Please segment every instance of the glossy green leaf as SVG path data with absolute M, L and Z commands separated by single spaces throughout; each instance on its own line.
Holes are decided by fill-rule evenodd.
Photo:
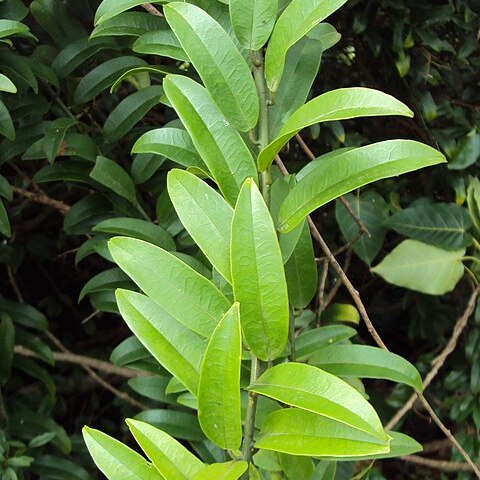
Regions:
M 139 53 L 167 57 L 186 62 L 189 62 L 189 59 L 173 32 L 165 29 L 155 29 L 157 30 L 147 32 L 136 40 L 132 47 L 132 51 Z
M 312 459 L 307 457 L 290 455 L 283 453 L 278 454 L 282 469 L 284 473 L 289 480 L 297 480 L 298 478 L 311 479 L 314 472 L 314 464 Z
M 177 68 L 167 65 L 143 65 L 141 66 L 132 68 L 127 70 L 118 77 L 112 84 L 110 88 L 110 93 L 116 91 L 119 86 L 124 81 L 134 86 L 138 91 L 151 85 L 149 74 L 160 78 L 170 73 L 174 73 L 179 72 Z M 162 103 L 169 106 L 164 96 L 162 96 Z
M 146 423 L 131 419 L 127 419 L 126 422 L 137 442 L 145 453 L 162 476 L 164 480 L 190 480 L 204 468 L 204 464 L 180 443 L 176 440 L 166 433 Z
M 167 20 L 201 78 L 207 90 L 225 117 L 227 121 L 240 131 L 247 131 L 253 128 L 257 123 L 259 111 L 258 96 L 250 69 L 230 37 L 220 25 L 209 15 L 203 10 L 191 4 L 179 2 L 173 2 L 164 7 L 164 12 Z
M 235 303 L 225 315 L 215 329 L 209 341 L 202 364 L 198 394 L 198 417 L 202 429 L 210 440 L 222 449 L 235 450 L 240 448 L 242 440 L 242 419 L 240 405 L 240 379 L 242 344 L 242 337 L 240 323 L 239 304 Z
M 181 222 L 212 264 L 225 279 L 231 283 L 230 248 L 231 225 L 233 214 L 233 210 L 223 197 L 219 194 L 206 183 L 194 175 L 183 170 L 174 169 L 169 172 L 167 179 L 167 184 L 169 195 Z
M 450 251 L 442 249 L 413 240 L 405 240 L 399 245 L 376 266 L 372 270 L 391 284 L 432 295 L 442 295 L 453 290 L 464 274 L 462 259 L 465 254 L 465 249 Z
M 282 77 L 287 51 L 314 27 L 344 4 L 346 0 L 293 0 L 283 12 L 277 21 L 267 48 L 265 62 L 265 72 L 268 86 L 270 90 L 274 92 L 277 90 Z
M 351 242 L 356 238 L 352 248 L 357 255 L 369 266 L 381 250 L 386 234 L 386 228 L 384 224 L 388 217 L 389 211 L 388 206 L 384 199 L 378 194 L 372 191 L 368 191 L 360 195 L 348 194 L 344 197 L 355 213 L 357 217 L 367 229 L 371 236 L 364 234 L 358 236 L 359 229 L 358 222 L 352 216 L 345 206 L 341 202 L 337 202 L 335 211 L 337 222 L 344 237 L 347 242 Z
M 184 130 L 176 128 L 165 127 L 151 130 L 143 134 L 135 143 L 131 152 L 140 154 L 151 153 L 164 156 L 173 161 L 186 167 L 195 166 L 206 168 L 204 163 L 196 150 L 188 133 Z
M 5 312 L 11 317 L 14 323 L 40 331 L 46 331 L 48 328 L 48 322 L 46 317 L 38 310 L 30 305 L 11 301 L 0 298 L 0 311 Z
M 9 316 L 3 314 L 0 320 L 0 354 L 2 358 L 2 362 L 0 364 L 0 385 L 4 385 L 10 375 L 14 352 L 15 338 L 15 329 L 12 321 Z
M 19 87 L 23 85 L 31 87 L 34 93 L 38 95 L 38 82 L 32 68 L 30 59 L 9 51 L 0 51 L 0 63 L 2 71 L 5 74 Z
M 314 366 L 290 362 L 292 363 L 281 364 L 269 369 L 254 383 L 250 386 L 250 390 L 296 407 L 313 412 L 367 433 L 383 441 L 387 439 L 379 418 L 374 409 L 358 391 L 339 378 Z
M 91 293 L 102 291 L 115 290 L 115 289 L 130 286 L 131 282 L 124 272 L 117 268 L 113 268 L 101 272 L 90 279 L 83 287 L 79 295 L 79 302 L 87 295 Z
M 158 247 L 137 239 L 122 237 L 116 237 L 109 241 L 109 249 L 116 263 L 134 280 L 137 285 L 161 307 L 180 322 L 202 336 L 209 337 L 222 317 L 229 308 L 230 304 L 220 291 L 208 280 L 171 254 Z
M 144 183 L 154 176 L 167 159 L 162 156 L 154 154 L 136 154 L 131 166 L 131 176 L 134 181 L 137 185 Z
M 4 234 L 7 238 L 11 236 L 11 228 L 7 212 L 4 205 L 2 200 L 0 198 L 0 234 Z
M 234 204 L 242 185 L 246 178 L 258 176 L 252 155 L 239 134 L 232 125 L 228 123 L 223 115 L 215 105 L 205 89 L 197 83 L 186 77 L 168 75 L 165 79 L 163 85 L 169 99 L 190 135 L 194 145 L 229 203 Z
M 462 170 L 474 164 L 480 157 L 480 134 L 475 131 L 472 131 L 459 142 L 458 148 L 448 164 L 448 168 L 451 170 Z
M 94 25 L 96 26 L 100 23 L 105 21 L 110 18 L 112 18 L 130 9 L 143 4 L 144 2 L 140 0 L 103 0 L 98 7 L 95 14 Z M 165 3 L 166 0 L 154 0 L 149 3 Z
M 259 170 L 264 171 L 271 163 L 275 156 L 294 135 L 304 128 L 322 122 L 343 120 L 353 118 L 390 115 L 413 116 L 413 112 L 405 105 L 390 95 L 377 90 L 361 87 L 353 87 L 334 90 L 325 93 L 308 102 L 293 113 L 282 128 L 276 138 L 260 152 L 258 159 Z
M 92 457 L 98 467 L 109 480 L 136 480 L 163 480 L 162 477 L 153 466 L 146 461 L 143 457 L 119 441 L 97 430 L 85 426 L 82 431 L 85 442 Z
M 166 393 L 166 389 L 171 377 L 155 375 L 147 375 L 132 378 L 128 380 L 128 385 L 132 390 L 141 395 L 152 400 L 166 404 L 172 404 L 176 403 L 176 399 Z
M 75 94 L 75 102 L 82 104 L 89 101 L 112 85 L 119 76 L 131 69 L 137 67 L 145 66 L 146 62 L 138 57 L 128 56 L 123 56 L 116 58 L 110 59 L 96 67 L 84 76 L 78 85 Z
M 206 344 L 202 338 L 190 330 L 160 307 L 151 299 L 143 295 L 125 290 L 117 290 L 116 294 L 118 306 L 123 318 L 131 330 L 158 361 L 161 365 L 181 381 L 193 394 L 197 394 L 201 361 L 205 352 Z
M 352 305 L 343 303 L 333 303 L 325 310 L 322 316 L 323 319 L 328 322 L 348 322 L 357 325 L 360 323 L 360 315 L 356 307 Z
M 6 200 L 11 201 L 13 198 L 13 192 L 12 188 L 6 179 L 6 178 L 1 175 L 0 176 L 0 196 L 4 197 Z
M 242 188 L 235 209 L 232 224 L 231 251 L 232 281 L 235 300 L 240 302 L 241 323 L 246 342 L 254 354 L 263 360 L 273 360 L 282 354 L 286 344 L 289 323 L 288 296 L 282 257 L 272 219 L 263 199 L 255 183 L 249 178 Z
M 56 156 L 74 156 L 94 162 L 98 154 L 99 150 L 97 145 L 89 135 L 71 132 L 67 132 L 61 147 Z
M 166 27 L 166 21 L 162 18 L 148 13 L 136 12 L 125 12 L 104 21 L 95 27 L 90 36 L 90 39 L 107 36 L 132 36 L 139 37 L 145 33 L 154 30 L 161 29 Z
M 192 480 L 209 480 L 213 479 L 218 480 L 238 480 L 248 468 L 248 463 L 242 460 L 241 460 L 224 463 L 218 463 L 209 465 L 192 478 Z
M 472 222 L 469 214 L 467 210 L 455 204 L 440 204 L 420 204 L 403 210 L 390 217 L 386 223 L 386 225 L 403 235 L 407 236 L 413 239 L 445 249 L 452 250 L 463 248 L 472 244 L 472 237 L 467 231 L 472 227 Z
M 162 86 L 154 85 L 138 91 L 130 95 L 121 101 L 111 112 L 107 118 L 104 125 L 103 130 L 106 142 L 111 143 L 116 143 L 132 129 L 153 107 L 159 103 L 163 94 Z
M 136 238 L 153 244 L 168 250 L 176 250 L 175 243 L 171 235 L 160 226 L 144 220 L 126 217 L 118 217 L 105 220 L 97 224 L 92 230 L 98 232 L 120 235 Z
M 119 164 L 112 160 L 102 156 L 98 156 L 96 160 L 95 166 L 90 173 L 90 177 L 113 191 L 133 204 L 136 204 L 136 197 L 135 186 L 132 179 L 127 173 Z
M 36 37 L 30 33 L 29 27 L 21 22 L 14 20 L 1 18 L 0 21 L 0 38 L 3 38 L 13 36 L 17 36 L 29 38 L 36 39 Z
M 15 130 L 11 116 L 7 108 L 4 103 L 0 99 L 0 134 L 9 139 L 13 141 L 16 137 Z
M 13 82 L 5 75 L 0 73 L 0 91 L 6 92 L 9 93 L 15 93 L 17 92 L 17 88 Z
M 62 117 L 51 122 L 42 141 L 42 149 L 50 163 L 54 162 L 62 147 L 66 133 L 73 126 L 79 122 L 69 117 Z
M 422 391 L 422 380 L 416 368 L 409 362 L 400 356 L 388 351 L 375 347 L 360 345 L 333 345 L 326 348 L 319 349 L 310 359 L 309 362 L 335 375 L 346 377 L 373 378 L 385 379 L 400 383 L 407 384 L 418 391 Z
M 259 50 L 267 41 L 273 29 L 276 20 L 278 7 L 278 0 L 230 0 L 229 4 L 231 20 L 234 32 L 241 45 L 249 50 Z
M 467 202 L 468 208 L 472 222 L 477 233 L 480 232 L 480 182 L 478 178 L 474 177 L 470 177 L 467 192 Z
M 260 438 L 254 443 L 257 448 L 276 451 L 295 455 L 338 458 L 347 457 L 357 457 L 370 454 L 387 453 L 390 449 L 388 439 L 383 441 L 366 433 L 325 417 L 306 411 L 293 408 L 287 408 L 271 413 L 263 424 Z
M 356 330 L 350 327 L 342 325 L 328 325 L 301 333 L 296 339 L 295 343 L 297 360 L 303 360 L 307 359 L 318 350 L 338 342 L 349 339 L 356 335 Z
M 329 158 L 322 162 L 299 181 L 297 185 L 291 190 L 280 210 L 280 230 L 288 231 L 295 227 L 304 217 L 319 207 L 340 196 L 366 184 L 385 178 L 395 176 L 429 166 L 445 162 L 445 158 L 441 153 L 429 146 L 410 140 L 390 140 L 350 150 L 340 155 Z
M 307 306 L 313 298 L 317 290 L 318 276 L 311 235 L 307 222 L 304 222 L 300 236 L 296 245 L 289 259 L 285 264 L 285 272 L 290 303 L 294 308 L 303 308 Z

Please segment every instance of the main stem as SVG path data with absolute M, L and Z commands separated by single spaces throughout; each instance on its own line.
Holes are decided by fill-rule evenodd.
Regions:
M 251 56 L 254 67 L 253 73 L 259 100 L 258 144 L 260 150 L 268 146 L 269 140 L 268 106 L 267 99 L 267 90 L 264 73 L 264 66 L 263 55 L 261 51 L 251 52 Z M 244 460 L 250 464 L 252 459 L 253 451 L 256 412 L 257 402 L 257 394 L 253 392 L 249 392 L 245 424 L 244 438 L 242 448 L 242 456 Z M 270 168 L 261 174 L 260 190 L 267 205 L 269 204 L 270 198 L 271 177 Z M 250 383 L 254 383 L 261 374 L 264 369 L 264 365 L 257 357 L 252 354 Z M 242 477 L 242 480 L 247 480 L 251 477 L 248 469 Z

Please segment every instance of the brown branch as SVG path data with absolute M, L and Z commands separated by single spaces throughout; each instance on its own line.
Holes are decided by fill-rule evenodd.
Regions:
M 430 468 L 447 472 L 473 471 L 473 467 L 468 463 L 454 462 L 443 460 L 438 460 L 426 458 L 420 456 L 414 455 L 408 455 L 410 456 L 400 457 L 401 460 L 406 462 L 424 466 Z
M 24 299 L 22 294 L 19 288 L 15 278 L 13 274 L 13 272 L 10 266 L 6 266 L 8 278 L 17 298 L 20 303 L 24 303 Z
M 46 194 L 42 193 L 38 193 L 31 192 L 27 190 L 12 186 L 12 190 L 19 195 L 33 202 L 39 203 L 48 206 L 57 210 L 63 215 L 67 214 L 71 207 L 63 202 L 50 198 Z
M 466 326 L 469 318 L 474 311 L 477 298 L 480 292 L 480 287 L 477 287 L 473 292 L 470 297 L 465 310 L 461 316 L 458 319 L 454 327 L 452 335 L 447 344 L 439 356 L 436 357 L 432 362 L 433 367 L 423 381 L 423 392 L 431 384 L 448 357 L 455 349 L 459 338 Z M 417 398 L 417 394 L 415 392 L 405 404 L 394 416 L 387 424 L 385 428 L 390 429 L 394 427 L 413 406 Z
M 324 297 L 326 282 L 328 274 L 328 267 L 329 269 L 328 261 L 325 259 L 322 264 L 322 273 L 321 280 L 319 285 L 317 299 L 318 297 L 318 306 L 316 314 L 316 320 L 317 326 L 320 326 L 321 316 L 324 310 L 324 301 L 325 301 Z
M 162 17 L 164 16 L 158 9 L 151 4 L 149 3 L 146 3 L 142 4 L 142 6 L 147 12 L 157 16 Z
M 334 298 L 338 292 L 343 283 L 341 279 L 338 279 L 328 294 L 325 300 L 323 307 L 324 311 L 331 304 Z M 343 267 L 342 266 L 343 270 L 346 274 L 349 269 L 352 257 L 352 250 L 348 250 Z

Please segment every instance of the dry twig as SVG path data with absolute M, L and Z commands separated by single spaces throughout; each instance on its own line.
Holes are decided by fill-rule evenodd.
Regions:
M 472 471 L 473 469 L 471 465 L 467 463 L 455 462 L 448 461 L 444 460 L 438 460 L 426 458 L 420 456 L 414 455 L 408 455 L 410 456 L 401 457 L 400 459 L 406 462 L 412 463 L 430 468 L 447 472 L 451 472 Z M 478 464 L 476 468 L 480 467 Z
M 164 16 L 158 9 L 151 4 L 149 3 L 146 3 L 142 4 L 142 6 L 146 11 L 154 15 L 162 17 Z

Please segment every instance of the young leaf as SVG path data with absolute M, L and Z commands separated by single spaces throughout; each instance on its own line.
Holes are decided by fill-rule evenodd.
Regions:
M 276 20 L 278 7 L 278 0 L 230 0 L 229 4 L 231 20 L 234 32 L 241 45 L 249 50 L 259 50 L 266 42 L 270 36 Z
M 463 275 L 464 271 L 462 259 L 465 254 L 465 249 L 449 251 L 413 240 L 405 240 L 383 259 L 381 263 L 370 270 L 378 274 L 388 282 L 398 286 L 432 295 L 442 295 L 453 290 Z
M 242 440 L 242 420 L 240 404 L 240 379 L 242 344 L 242 338 L 240 325 L 239 306 L 236 302 L 225 315 L 215 329 L 209 342 L 206 350 L 201 369 L 198 396 L 198 415 L 200 426 L 210 440 L 222 449 L 235 450 L 240 448 Z
M 344 199 L 349 203 L 356 215 L 367 229 L 371 236 L 364 234 L 358 237 L 359 228 L 358 224 L 347 209 L 341 202 L 337 202 L 335 212 L 337 222 L 346 241 L 350 242 L 357 238 L 351 247 L 355 252 L 369 267 L 380 251 L 384 241 L 386 233 L 386 228 L 384 224 L 388 217 L 389 210 L 386 202 L 380 195 L 373 191 L 369 191 L 359 195 L 347 194 Z
M 189 62 L 189 58 L 183 49 L 172 31 L 163 29 L 150 29 L 155 31 L 149 31 L 138 38 L 132 47 L 133 52 L 151 55 L 157 55 L 171 58 L 185 62 Z
M 204 464 L 180 443 L 176 440 L 166 433 L 146 423 L 132 419 L 127 419 L 126 422 L 137 442 L 145 453 L 162 476 L 164 480 L 190 480 L 198 473 L 204 469 Z
M 130 9 L 143 4 L 145 2 L 138 0 L 103 0 L 98 7 L 95 14 L 94 25 L 96 26 L 102 22 L 108 19 L 118 15 L 123 12 Z M 149 3 L 164 3 L 165 0 L 154 0 Z
M 274 92 L 277 91 L 284 69 L 285 59 L 288 49 L 296 43 L 314 27 L 344 4 L 347 0 L 293 0 L 283 12 L 277 21 L 267 48 L 265 62 L 265 73 L 269 89 Z
M 318 276 L 313 247 L 310 231 L 307 222 L 304 222 L 299 239 L 289 259 L 285 264 L 285 271 L 290 303 L 294 308 L 303 308 L 307 306 L 315 295 L 317 288 Z
M 82 431 L 85 442 L 92 457 L 98 467 L 109 480 L 118 480 L 120 477 L 123 480 L 163 480 L 162 476 L 158 473 L 154 467 L 150 464 L 140 455 L 119 441 L 99 431 L 85 426 Z
M 383 441 L 366 433 L 325 417 L 306 411 L 293 408 L 288 408 L 271 413 L 263 424 L 260 437 L 255 444 L 256 448 L 281 452 L 294 455 L 337 458 L 348 457 L 356 457 L 389 452 L 390 448 L 388 439 Z
M 256 356 L 265 361 L 277 358 L 283 351 L 286 345 L 289 321 L 288 296 L 282 257 L 272 219 L 263 199 L 255 183 L 249 178 L 242 188 L 235 209 L 232 224 L 231 257 L 233 288 L 235 300 L 240 302 L 240 312 L 242 327 L 246 342 Z
M 223 197 L 195 175 L 179 169 L 172 169 L 167 176 L 167 187 L 172 202 L 183 225 L 216 269 L 225 279 L 231 283 L 230 246 L 231 225 L 233 214 L 233 210 Z
M 186 77 L 168 75 L 163 82 L 164 89 L 170 101 L 189 133 L 196 148 L 218 185 L 221 191 L 229 203 L 234 204 L 242 185 L 246 178 L 258 176 L 252 155 L 239 134 L 225 119 L 224 115 L 220 112 L 205 89 L 194 81 Z
M 209 337 L 222 317 L 230 306 L 229 302 L 211 282 L 173 255 L 158 247 L 137 239 L 122 237 L 115 237 L 109 241 L 109 248 L 113 258 L 120 268 L 126 272 L 141 289 L 172 316 L 195 332 L 205 337 Z
M 387 220 L 386 225 L 398 232 L 413 239 L 445 249 L 452 250 L 459 249 L 471 245 L 472 241 L 472 236 L 467 232 L 473 224 L 467 210 L 455 204 L 440 204 L 424 204 L 411 207 L 398 212 Z
M 422 380 L 416 368 L 409 362 L 400 356 L 382 349 L 374 347 L 362 345 L 333 345 L 319 350 L 310 357 L 309 363 L 317 366 L 335 375 L 343 377 L 374 378 L 385 379 L 400 383 L 403 383 L 410 386 L 418 391 L 422 391 Z
M 248 468 L 248 463 L 242 460 L 238 461 L 233 461 L 225 463 L 218 463 L 209 465 L 192 478 L 192 480 L 209 480 L 213 479 L 218 480 L 238 480 Z
M 307 215 L 319 207 L 340 196 L 366 184 L 385 178 L 395 176 L 421 168 L 445 162 L 445 157 L 438 151 L 428 146 L 415 141 L 407 140 L 390 140 L 354 149 L 333 157 L 326 159 L 304 176 L 288 195 L 280 210 L 279 218 L 281 231 L 290 231 Z
M 275 399 L 279 401 L 332 419 L 368 434 L 382 441 L 386 442 L 387 438 L 377 414 L 373 408 L 358 391 L 339 378 L 315 367 L 304 364 L 292 362 L 278 365 L 267 370 L 249 389 L 255 392 Z
M 127 174 L 123 168 L 114 161 L 102 156 L 98 156 L 96 160 L 95 166 L 90 173 L 90 177 L 113 191 L 133 204 L 136 204 L 136 197 L 135 186 L 131 177 Z
M 151 153 L 158 155 L 162 155 L 175 162 L 186 167 L 195 166 L 206 168 L 203 162 L 194 146 L 188 133 L 184 130 L 176 128 L 165 127 L 151 130 L 143 134 L 135 143 L 131 152 L 140 154 Z
M 259 170 L 264 171 L 271 163 L 275 156 L 294 135 L 304 128 L 322 122 L 343 120 L 352 118 L 391 115 L 413 116 L 413 112 L 405 105 L 390 95 L 377 90 L 361 87 L 353 87 L 334 90 L 325 93 L 308 102 L 293 113 L 280 131 L 277 138 L 261 151 L 258 158 Z
M 105 137 L 105 141 L 109 143 L 116 143 L 132 129 L 153 107 L 159 103 L 163 94 L 163 90 L 161 86 L 155 85 L 140 90 L 130 95 L 121 101 L 111 112 L 107 118 L 104 125 L 103 130 Z
M 241 131 L 247 131 L 256 126 L 259 113 L 259 105 L 258 96 L 250 69 L 230 37 L 216 21 L 202 9 L 188 3 L 172 2 L 165 6 L 164 11 L 167 20 L 201 78 L 207 90 L 227 120 L 236 128 Z
M 151 299 L 143 295 L 125 290 L 117 290 L 116 297 L 120 313 L 131 330 L 158 361 L 161 365 L 176 377 L 196 396 L 197 393 L 200 375 L 200 365 L 205 352 L 206 344 L 202 338 L 190 330 L 161 308 Z

